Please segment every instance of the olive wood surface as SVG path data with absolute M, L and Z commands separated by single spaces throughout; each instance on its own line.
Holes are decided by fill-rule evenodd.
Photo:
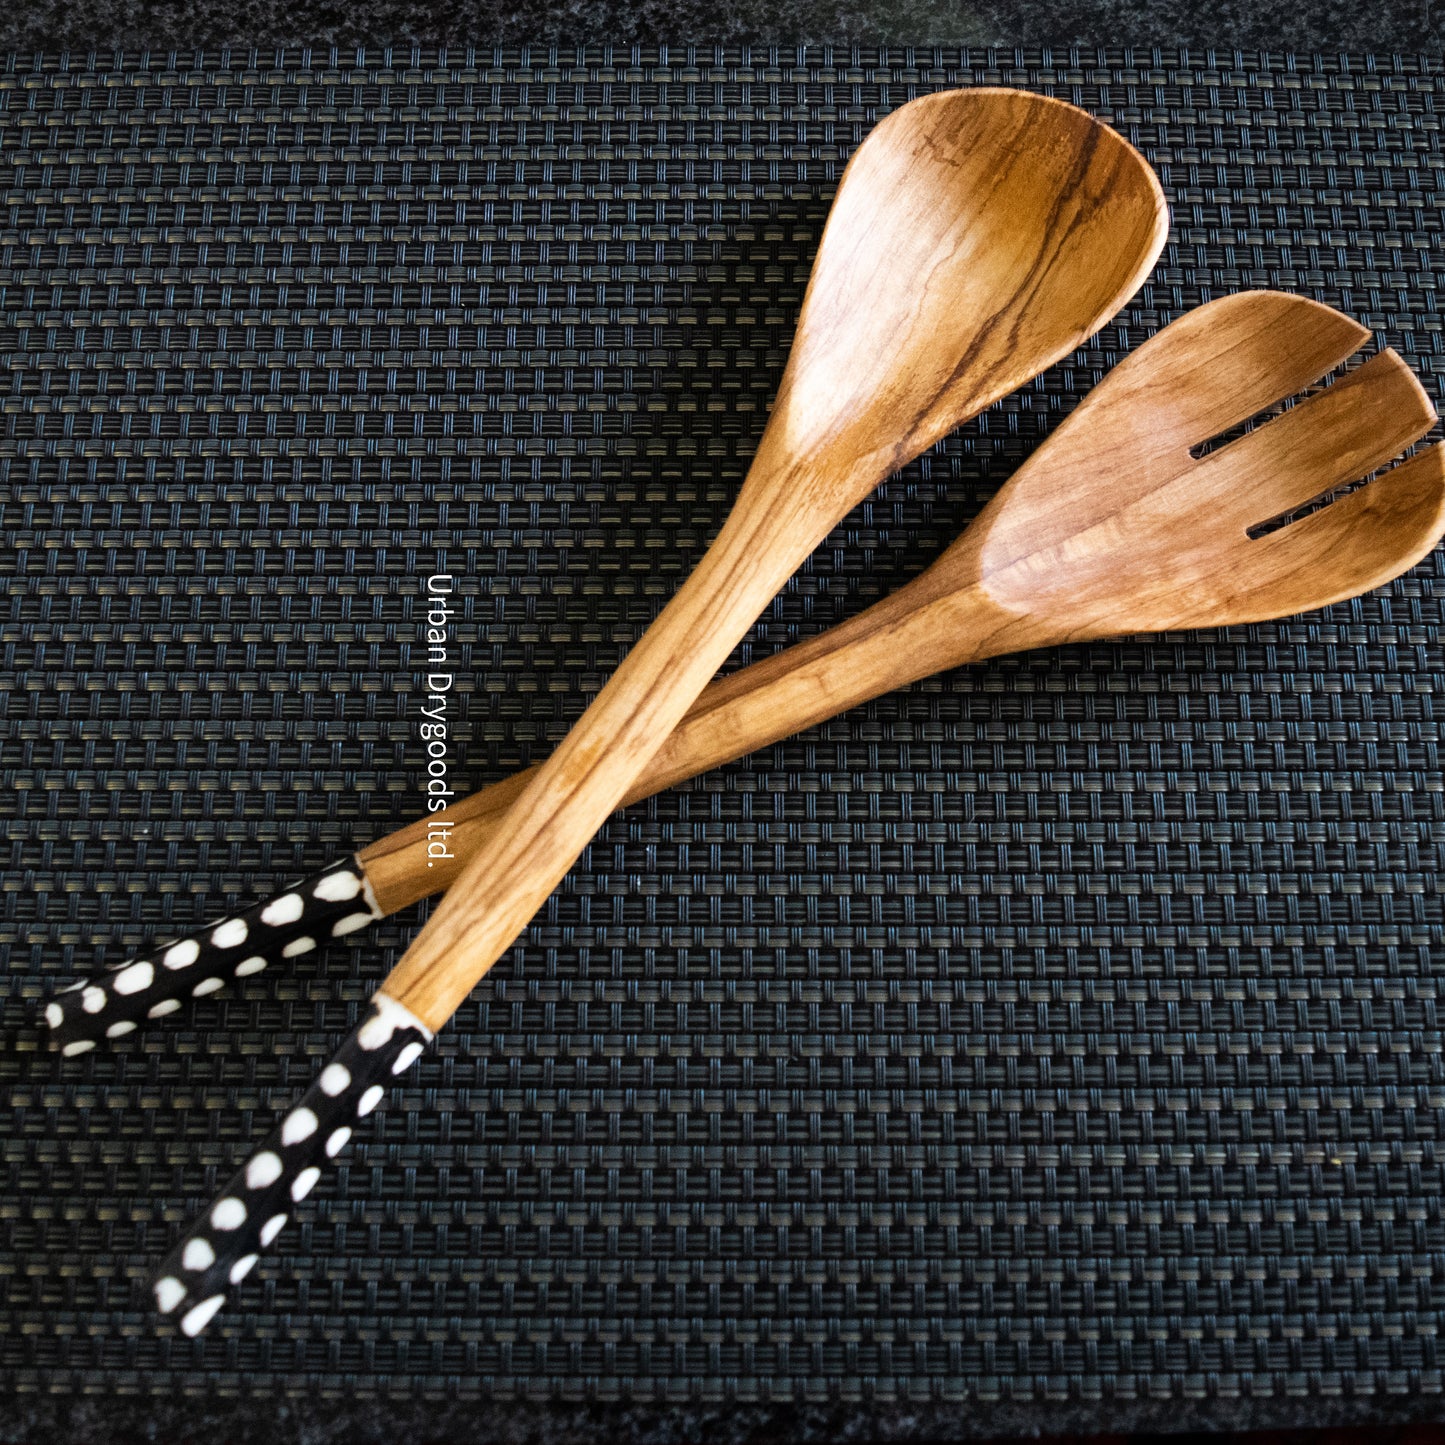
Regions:
M 912 102 L 880 122 L 848 164 L 827 221 L 771 416 L 738 499 L 709 552 L 550 758 L 527 780 L 507 823 L 484 841 L 382 987 L 433 1031 L 441 1027 L 532 918 L 772 596 L 838 521 L 892 472 L 1083 341 L 1123 305 L 1145 278 L 1166 239 L 1167 207 L 1153 171 L 1124 140 L 1079 109 L 1023 91 L 983 89 L 938 93 Z
M 338 1094 L 314 1087 L 167 1258 L 156 1281 L 156 1302 L 192 1335 L 203 1328 L 290 1217 L 276 1202 L 304 1198 L 323 1163 L 343 1148 L 362 1105 L 381 1085 L 354 1088 L 363 1055 L 367 1079 L 404 1036 L 391 1073 L 403 1071 L 530 920 L 776 591 L 839 520 L 894 470 L 1081 343 L 1119 309 L 1145 278 L 1166 240 L 1167 208 L 1156 176 L 1129 144 L 1079 108 L 1021 91 L 985 88 L 938 93 L 913 101 L 880 122 L 847 165 L 825 228 L 773 410 L 739 498 L 701 563 L 554 753 L 525 783 L 503 826 L 490 832 L 374 998 L 374 1015 L 343 1048 L 351 1063 L 337 1067 Z
M 1386 352 L 1241 441 L 1196 460 L 1192 451 L 1211 436 L 1298 391 L 1358 351 L 1370 334 L 1350 318 L 1305 298 L 1258 291 L 1227 297 L 1186 314 L 1118 365 L 1026 462 L 967 531 L 915 580 L 850 620 L 710 684 L 627 793 L 629 804 L 940 671 L 1014 650 L 1113 634 L 1235 625 L 1314 609 L 1384 584 L 1429 554 L 1445 529 L 1445 452 L 1437 445 L 1310 521 L 1251 538 L 1248 530 L 1389 460 L 1430 427 L 1435 413 L 1425 393 L 1394 352 Z M 381 838 L 357 854 L 383 913 L 391 914 L 447 887 L 524 790 L 533 769 L 499 781 L 450 806 L 454 859 L 427 858 L 428 818 Z

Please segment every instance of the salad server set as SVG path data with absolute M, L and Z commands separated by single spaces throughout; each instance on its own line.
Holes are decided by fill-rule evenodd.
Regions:
M 840 519 L 891 473 L 1076 348 L 1121 309 L 1147 277 L 1165 243 L 1169 218 L 1161 186 L 1142 156 L 1099 121 L 1063 102 L 1014 90 L 972 88 L 909 102 L 877 125 L 843 172 L 771 416 L 734 509 L 707 555 L 547 762 L 452 805 L 454 861 L 428 868 L 425 818 L 237 915 L 74 986 L 45 1005 L 53 1043 L 70 1057 L 138 1031 L 203 996 L 446 889 L 443 901 L 376 993 L 361 1024 L 156 1271 L 154 1302 L 190 1336 L 204 1329 L 280 1235 L 328 1165 L 508 947 L 614 810 L 935 672 L 1014 651 L 1125 634 L 1241 624 L 1320 608 L 1384 584 L 1427 556 L 1445 533 L 1445 453 L 1439 443 L 1412 450 L 1436 423 L 1434 406 L 1406 364 L 1389 349 L 1360 360 L 1370 334 L 1351 318 L 1307 298 L 1246 291 L 1197 308 L 1161 331 L 1109 372 L 932 566 L 905 587 L 839 627 L 715 682 L 713 675 L 773 596 Z

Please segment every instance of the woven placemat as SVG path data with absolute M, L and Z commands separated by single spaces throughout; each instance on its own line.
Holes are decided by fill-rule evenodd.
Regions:
M 738 650 L 734 666 L 856 613 L 931 560 L 1112 362 L 1190 306 L 1244 286 L 1283 286 L 1354 312 L 1440 390 L 1445 67 L 1436 62 L 1134 52 L 676 51 L 325 53 L 11 61 L 0 77 L 4 829 L 0 1164 L 0 1383 L 16 1398 L 175 1401 L 428 1399 L 586 1410 L 889 1410 L 963 1435 L 1001 1420 L 1107 1425 L 1237 1406 L 1257 1418 L 1438 1408 L 1445 1253 L 1439 1138 L 1445 1101 L 1436 977 L 1442 921 L 1441 556 L 1367 598 L 1275 625 L 1037 652 L 944 675 L 619 815 L 314 1199 L 234 1309 L 194 1343 L 152 1319 L 142 1282 L 169 1242 L 337 1043 L 420 920 L 406 915 L 92 1056 L 61 1062 L 45 1050 L 36 1005 L 57 987 L 324 864 L 422 811 L 423 581 L 456 576 L 453 775 L 475 786 L 546 754 L 701 554 L 739 487 L 779 373 L 840 168 L 878 118 L 921 92 L 962 84 L 1013 84 L 1064 97 L 1115 124 L 1157 165 L 1174 212 L 1168 252 L 1134 303 L 1087 348 L 908 468 L 842 524 Z

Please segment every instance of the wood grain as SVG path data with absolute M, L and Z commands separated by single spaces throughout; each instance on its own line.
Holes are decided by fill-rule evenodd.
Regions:
M 1157 181 L 1137 151 L 1085 113 L 1058 101 L 1014 91 L 982 89 L 941 93 L 912 102 L 880 123 L 848 165 L 826 226 L 774 408 L 738 501 L 705 558 L 550 759 L 526 781 L 503 827 L 491 832 L 382 988 L 432 1029 L 439 1028 L 522 929 L 630 787 L 768 600 L 838 520 L 899 465 L 1069 351 L 1106 320 L 1140 284 L 1163 244 L 1168 215 Z
M 969 530 L 913 582 L 838 627 L 711 684 L 627 791 L 631 803 L 941 670 L 1023 647 L 1158 628 L 1224 626 L 1309 610 L 1385 583 L 1426 555 L 1445 532 L 1445 452 L 1436 445 L 1307 520 L 1255 539 L 1249 528 L 1388 461 L 1430 426 L 1434 408 L 1398 357 L 1385 352 L 1310 401 L 1202 460 L 1191 450 L 1253 414 L 1300 391 L 1356 352 L 1369 336 L 1354 320 L 1303 298 L 1277 293 L 1247 293 L 1207 305 L 1176 322 L 1115 368 L 1020 469 Z M 485 789 L 451 807 L 455 859 L 427 868 L 425 819 L 370 846 L 359 855 L 383 911 L 393 913 L 446 886 L 500 824 L 535 772 L 535 768 Z

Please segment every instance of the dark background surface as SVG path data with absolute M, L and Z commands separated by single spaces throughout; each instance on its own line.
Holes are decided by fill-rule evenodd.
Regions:
M 478 683 L 464 696 L 466 768 L 480 782 L 542 754 L 698 555 L 735 490 L 777 373 L 833 177 L 880 104 L 965 77 L 1044 86 L 1111 118 L 1161 165 L 1176 217 L 1170 252 L 1137 304 L 1084 353 L 907 472 L 845 526 L 759 628 L 739 661 L 852 613 L 931 557 L 1120 350 L 1199 299 L 1246 284 L 1286 285 L 1353 310 L 1408 356 L 1439 395 L 1440 67 L 1157 54 L 847 59 L 753 56 L 766 82 L 744 97 L 732 71 L 694 72 L 680 52 L 673 98 L 632 89 L 569 131 L 504 87 L 529 67 L 505 57 L 500 119 L 464 178 L 426 140 L 457 135 L 434 81 L 377 91 L 385 57 L 349 79 L 366 171 L 336 155 L 318 213 L 274 213 L 237 243 L 212 229 L 256 202 L 243 177 L 205 169 L 206 126 L 230 112 L 203 84 L 188 112 L 164 62 L 118 98 L 45 79 L 7 92 L 9 380 L 7 502 L 42 503 L 6 536 L 18 573 L 5 637 L 4 786 L 19 788 L 6 880 L 5 1368 L 5 1439 L 943 1439 L 1044 1429 L 1430 1418 L 1440 1414 L 1434 1335 L 1445 1277 L 1437 1154 L 1442 1087 L 1430 959 L 1440 949 L 1439 558 L 1385 595 L 1277 627 L 1084 649 L 972 669 L 880 704 L 617 820 L 339 1182 L 317 1190 L 314 1220 L 225 1339 L 192 1347 L 158 1337 L 137 1288 L 163 1241 L 344 1031 L 415 920 L 197 1012 L 195 1024 L 78 1068 L 45 1057 L 31 1009 L 47 988 L 363 842 L 415 812 L 413 580 L 443 557 L 475 579 L 464 632 Z M 1049 1282 L 1027 1264 L 1016 1308 L 1044 1369 L 1004 1370 L 1004 1399 L 942 1360 L 916 1402 L 881 1399 L 846 1338 L 869 1314 L 818 1295 L 792 1314 L 824 1321 L 823 1398 L 759 1404 L 714 1327 L 751 1313 L 703 1280 L 715 1209 L 740 1198 L 736 1159 L 716 1173 L 717 1090 L 745 1089 L 746 1036 L 783 1049 L 772 1091 L 803 1132 L 786 1151 L 799 1210 L 815 1190 L 899 1188 L 891 1238 L 927 1281 L 891 1313 L 978 1336 L 980 1267 L 1006 1258 L 1123 1259 L 1141 1393 L 1048 1381 Z M 1018 1076 L 1053 1056 L 1049 1089 L 1123 1125 L 1117 1187 L 1139 1199 L 1113 1234 L 1029 1242 L 1048 1220 L 1008 1204 L 1060 1183 Z M 636 1293 L 651 1251 L 672 1257 L 663 1315 L 699 1346 L 699 1397 L 629 1401 L 569 1352 L 642 1310 Z M 952 1055 L 956 1124 L 996 1117 L 995 1200 L 909 1231 L 910 1144 L 935 1128 L 937 1097 L 911 1099 Z M 617 1110 L 615 1033 L 638 1008 L 674 1041 L 667 1087 L 690 1103 L 660 1168 L 626 1149 L 648 1110 Z M 63 20 L 100 43 L 318 33 L 321 15 L 92 10 Z M 265 77 L 255 146 L 295 143 L 297 199 L 318 195 L 316 138 L 297 132 L 296 80 L 325 57 L 293 58 Z M 407 446 L 457 345 L 476 356 L 469 451 Z M 1277 14 L 1283 39 L 1406 48 L 1423 11 L 1379 14 Z M 301 376 L 342 389 L 356 442 L 327 451 L 290 412 Z M 1109 990 L 1134 983 L 1138 1005 L 1072 1064 L 1070 987 L 1090 1028 Z M 862 1238 L 828 1237 L 856 1291 L 893 1204 L 878 1196 Z M 640 1246 L 636 1189 L 678 1210 L 672 1239 Z M 12 45 L 49 41 L 61 22 L 43 8 L 9 15 Z M 856 1175 L 819 1130 L 843 1113 L 870 1168 Z M 299 364 L 266 327 L 336 326 Z M 609 192 L 597 147 L 623 133 L 639 152 Z M 1123 1081 L 1105 1055 L 1124 1038 L 1158 1062 Z M 427 229 L 474 184 L 449 251 Z M 664 22 L 643 12 L 578 20 L 636 35 Z M 1178 1204 L 1180 1183 L 1227 1217 L 1203 1229 Z M 1250 1379 L 1209 1368 L 1232 1327 Z M 623 347 L 626 372 L 589 379 L 588 362 Z M 516 1303 L 551 1262 L 551 1305 Z M 601 231 L 576 197 L 611 206 L 618 234 Z M 619 1259 L 622 1296 L 606 1294 L 598 1253 Z M 171 402 L 144 395 L 158 369 L 176 378 Z M 581 377 L 596 406 L 556 410 Z M 248 404 L 186 406 L 213 387 Z M 1195 9 L 1172 23 L 1239 26 Z M 107 209 L 149 183 L 145 206 Z
M 513 43 L 743 42 L 983 45 L 1016 44 L 1156 45 L 1384 54 L 1439 50 L 1445 43 L 1445 8 L 1435 0 L 1392 0 L 1376 5 L 1344 0 L 1233 0 L 991 0 L 645 0 L 544 0 L 502 5 L 454 0 L 322 0 L 33 0 L 0 14 L 0 49 L 188 49 L 198 45 L 294 43 Z

